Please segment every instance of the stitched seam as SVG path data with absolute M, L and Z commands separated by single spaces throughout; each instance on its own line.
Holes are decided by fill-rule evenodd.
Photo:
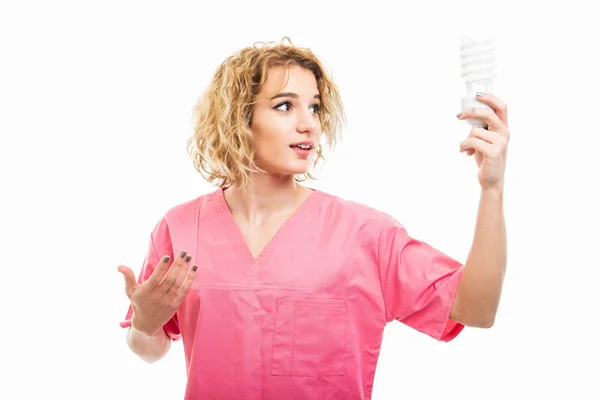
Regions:
M 154 233 L 152 233 L 151 236 L 151 246 L 154 258 L 159 260 L 157 252 L 155 248 L 154 237 Z
M 274 320 L 273 333 L 271 349 L 271 359 L 270 374 L 275 374 L 278 372 L 274 372 L 275 354 L 275 340 L 277 332 L 277 318 L 279 314 L 279 306 L 277 305 L 278 301 L 279 298 L 276 298 L 276 304 Z
M 455 279 L 456 281 L 451 284 L 450 289 L 450 293 L 453 293 L 453 296 L 448 296 L 450 297 L 447 302 L 444 312 L 442 316 L 442 324 L 441 322 L 442 327 L 437 337 L 440 339 L 442 339 L 445 330 L 450 319 L 451 310 L 455 301 L 458 287 L 461 279 Z M 458 268 L 462 269 L 460 278 L 462 278 L 462 274 L 464 271 L 464 265 Z M 452 275 L 449 279 L 453 279 Z
M 294 314 L 293 319 L 294 323 L 292 339 L 291 348 L 292 346 L 292 353 L 290 365 L 289 376 L 293 376 L 293 368 L 295 349 L 295 342 L 296 326 L 297 310 L 294 304 Z
M 381 248 L 381 239 L 383 228 L 385 221 L 385 217 L 382 221 L 379 234 L 377 252 L 376 257 L 377 255 L 377 266 L 376 270 L 382 299 L 384 307 L 385 316 L 384 318 L 386 323 L 388 320 L 388 312 L 383 289 L 381 278 L 380 254 Z

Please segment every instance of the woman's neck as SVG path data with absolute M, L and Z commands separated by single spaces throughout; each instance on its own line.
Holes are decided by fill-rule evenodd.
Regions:
M 262 175 L 253 177 L 252 181 L 244 188 L 235 185 L 225 190 L 224 195 L 227 203 L 231 212 L 236 218 L 249 224 L 261 224 L 270 219 L 292 214 L 311 194 L 312 190 L 305 187 L 299 184 L 295 181 L 294 176 L 280 177 Z

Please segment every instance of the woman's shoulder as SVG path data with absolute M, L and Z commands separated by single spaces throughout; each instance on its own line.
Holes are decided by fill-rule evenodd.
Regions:
M 211 196 L 214 196 L 214 192 L 209 192 L 177 202 L 159 213 L 159 217 L 154 226 L 152 233 L 157 239 L 170 237 L 173 231 L 178 231 L 192 228 L 195 220 L 200 207 L 205 199 Z
M 183 218 L 187 218 L 191 215 L 195 215 L 205 200 L 209 200 L 214 198 L 217 194 L 219 190 L 214 190 L 212 191 L 195 196 L 195 197 L 186 199 L 172 205 L 165 213 L 165 219 L 171 219 L 175 218 L 178 219 Z
M 340 217 L 349 218 L 355 220 L 370 221 L 379 224 L 383 223 L 386 219 L 392 218 L 389 214 L 373 206 L 366 203 L 344 197 L 345 196 L 326 192 L 321 192 L 323 197 L 329 199 L 330 207 L 331 212 Z
M 345 198 L 341 196 L 332 194 L 324 193 L 323 196 L 329 198 L 331 204 L 329 214 L 329 221 L 336 229 L 336 231 L 342 232 L 347 236 L 357 236 L 362 238 L 363 243 L 367 243 L 371 238 L 373 243 L 379 243 L 382 237 L 389 240 L 393 240 L 400 237 L 404 238 L 408 237 L 408 232 L 406 226 L 390 213 L 367 203 L 362 202 Z
M 160 213 L 158 224 L 169 224 L 177 221 L 188 220 L 197 213 L 204 200 L 214 195 L 212 191 L 208 193 L 204 193 L 188 199 L 184 199 L 169 206 Z

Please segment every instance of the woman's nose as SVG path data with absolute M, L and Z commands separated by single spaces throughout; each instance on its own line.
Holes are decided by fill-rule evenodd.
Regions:
M 318 126 L 319 122 L 318 116 L 309 111 L 301 113 L 298 118 L 297 129 L 300 133 L 314 133 Z

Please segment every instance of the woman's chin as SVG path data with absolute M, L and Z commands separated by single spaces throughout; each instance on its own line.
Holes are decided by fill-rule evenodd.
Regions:
M 281 176 L 292 176 L 303 175 L 309 171 L 308 165 L 304 166 L 291 166 L 283 166 L 279 168 L 275 168 L 268 172 L 272 175 Z
M 308 172 L 310 167 L 309 160 L 303 160 L 301 161 L 297 161 L 288 167 L 289 173 L 295 175 L 300 175 L 304 174 Z
M 260 165 L 260 162 L 258 165 L 266 171 L 268 175 L 284 177 L 285 176 L 296 176 L 306 174 L 310 169 L 310 158 L 305 160 L 291 160 L 286 163 L 280 163 L 276 164 L 272 163 L 269 165 Z
M 308 172 L 308 169 L 306 168 L 299 168 L 297 169 L 291 169 L 283 171 L 279 174 L 284 175 L 288 175 L 295 176 L 302 175 Z

